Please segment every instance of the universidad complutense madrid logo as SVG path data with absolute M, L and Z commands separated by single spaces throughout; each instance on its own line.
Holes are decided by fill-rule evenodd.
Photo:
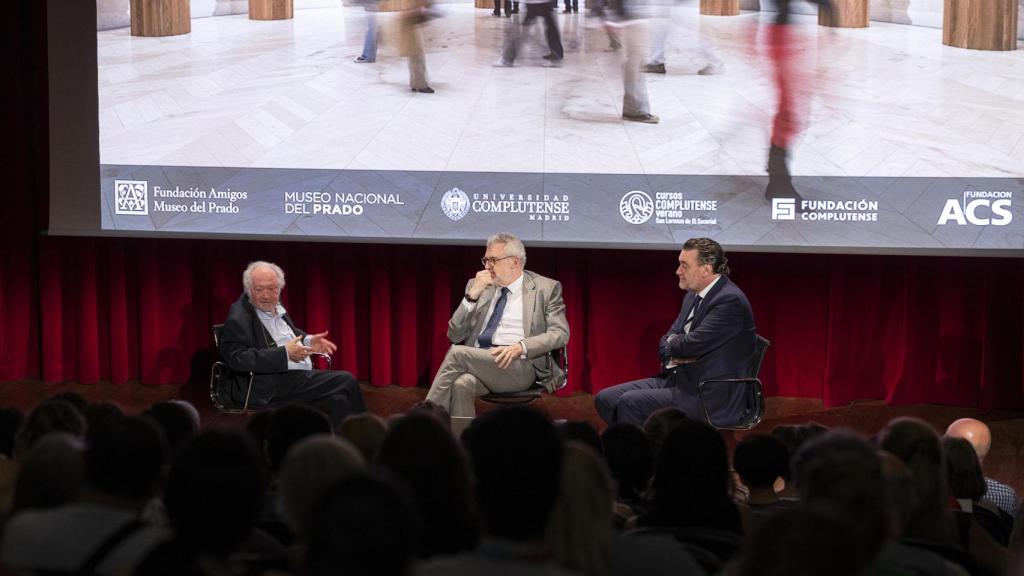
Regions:
M 441 200 L 441 208 L 444 214 L 450 219 L 454 221 L 458 221 L 467 215 L 470 209 L 470 201 L 468 195 L 457 187 L 455 187 L 445 192 Z

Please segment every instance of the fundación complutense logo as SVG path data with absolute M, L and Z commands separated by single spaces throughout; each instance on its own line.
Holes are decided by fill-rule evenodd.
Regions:
M 952 221 L 959 225 L 965 225 L 969 224 L 985 226 L 989 225 L 1000 226 L 1009 225 L 1012 221 L 1013 215 L 1011 211 L 1012 191 L 976 191 L 964 191 L 961 198 L 947 199 L 936 225 L 945 225 Z
M 114 187 L 115 214 L 122 215 L 148 215 L 149 211 L 148 206 L 148 181 L 124 180 L 114 180 Z
M 450 219 L 454 221 L 458 221 L 467 215 L 470 209 L 470 201 L 468 195 L 457 187 L 455 187 L 445 192 L 441 201 L 441 207 L 444 214 Z
M 879 201 L 866 199 L 846 200 L 801 200 L 798 208 L 798 201 L 794 198 L 772 198 L 771 219 L 777 221 L 790 221 L 798 219 L 808 221 L 865 222 L 877 222 Z
M 620 199 L 619 208 L 622 217 L 627 223 L 638 225 L 646 222 L 654 215 L 654 202 L 646 192 L 638 190 L 633 190 L 628 192 Z
M 772 220 L 795 220 L 796 214 L 796 202 L 795 198 L 772 198 Z
M 466 216 L 469 212 L 495 214 L 514 214 L 525 215 L 530 221 L 565 222 L 569 220 L 569 196 L 565 194 L 546 194 L 510 192 L 486 193 L 476 193 L 468 194 L 457 187 L 449 190 L 441 197 L 441 209 L 450 220 L 457 221 Z

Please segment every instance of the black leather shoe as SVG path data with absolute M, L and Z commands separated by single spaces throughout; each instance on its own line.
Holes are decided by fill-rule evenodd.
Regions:
M 421 93 L 435 93 L 434 89 L 433 89 L 429 87 L 424 87 L 426 88 L 411 88 L 411 91 Z

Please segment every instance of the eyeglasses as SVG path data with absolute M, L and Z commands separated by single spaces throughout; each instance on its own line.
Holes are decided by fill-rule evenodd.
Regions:
M 482 264 L 486 269 L 490 265 L 491 267 L 495 266 L 497 262 L 510 258 L 512 258 L 515 256 L 506 256 L 501 258 L 485 257 L 480 259 Z

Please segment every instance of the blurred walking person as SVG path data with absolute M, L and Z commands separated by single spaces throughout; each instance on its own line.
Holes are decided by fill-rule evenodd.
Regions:
M 651 113 L 646 79 L 642 72 L 642 64 L 648 48 L 648 39 L 647 20 L 637 17 L 635 0 L 617 0 L 617 9 L 609 11 L 605 14 L 604 27 L 612 32 L 624 48 L 622 73 L 624 90 L 622 116 L 624 120 L 653 124 L 659 123 L 659 117 Z
M 564 52 L 558 27 L 554 19 L 553 12 L 556 5 L 556 0 L 523 0 L 526 4 L 526 14 L 522 21 L 520 26 L 513 26 L 505 42 L 501 58 L 495 65 L 501 67 L 512 67 L 520 47 L 522 31 L 536 19 L 541 18 L 544 22 L 546 38 L 550 52 L 542 58 L 556 65 L 564 58 Z
M 377 18 L 377 14 L 379 7 L 379 0 L 361 0 L 366 16 L 367 28 L 364 38 L 364 42 L 362 54 L 353 60 L 357 63 L 372 63 L 376 61 L 378 27 Z
M 793 141 L 800 129 L 800 122 L 810 97 L 809 82 L 806 66 L 799 62 L 802 47 L 790 21 L 790 4 L 799 0 L 776 0 L 777 14 L 774 23 L 767 27 L 767 49 L 773 70 L 773 80 L 777 91 L 778 106 L 773 122 L 768 161 L 769 182 L 765 191 L 766 199 L 794 198 L 799 209 L 803 199 L 793 185 L 789 167 L 789 153 Z M 820 10 L 831 10 L 830 0 L 806 0 L 818 5 Z
M 432 0 L 416 0 L 413 6 L 402 14 L 400 18 L 400 40 L 399 49 L 400 55 L 407 57 L 408 61 L 410 87 L 413 92 L 426 93 L 435 93 L 434 89 L 429 86 L 427 75 L 424 46 L 419 29 L 426 22 L 441 15 L 434 9 Z

